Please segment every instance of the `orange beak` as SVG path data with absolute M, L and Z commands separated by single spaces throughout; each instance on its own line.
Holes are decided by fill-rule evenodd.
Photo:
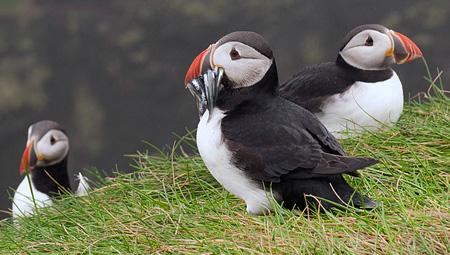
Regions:
M 395 61 L 397 64 L 401 64 L 406 63 L 418 58 L 423 57 L 423 53 L 422 52 L 419 48 L 411 39 L 404 35 L 400 33 L 394 31 L 390 31 L 393 36 L 394 42 L 394 50 L 393 54 L 394 54 Z
M 20 172 L 21 176 L 24 172 L 25 174 L 26 169 L 30 170 L 29 169 L 30 165 L 30 154 L 33 146 L 33 142 L 28 142 L 26 147 L 24 151 L 21 159 Z
M 185 76 L 184 85 L 187 86 L 189 82 L 198 77 L 208 69 L 210 64 L 210 54 L 212 50 L 213 45 L 210 45 L 207 49 L 203 50 L 193 61 L 190 66 Z

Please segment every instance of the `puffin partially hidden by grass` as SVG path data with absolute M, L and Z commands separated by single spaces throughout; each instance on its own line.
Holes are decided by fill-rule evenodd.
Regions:
M 404 35 L 377 24 L 367 24 L 356 27 L 345 36 L 336 61 L 303 68 L 295 75 L 280 86 L 280 95 L 313 112 L 332 134 L 339 138 L 344 138 L 361 133 L 365 130 L 376 130 L 391 126 L 398 121 L 403 109 L 403 91 L 400 79 L 392 68 L 393 64 L 404 64 L 424 55 L 414 42 Z
M 346 174 L 357 176 L 357 170 L 375 164 L 377 160 L 370 158 L 346 156 L 342 147 L 313 114 L 294 103 L 278 95 L 278 82 L 277 69 L 271 48 L 264 38 L 257 33 L 241 31 L 226 35 L 195 58 L 186 75 L 185 85 L 196 98 L 200 119 L 197 130 L 197 144 L 199 152 L 207 168 L 215 178 L 225 189 L 245 201 L 248 213 L 256 215 L 267 214 L 272 208 L 272 198 L 286 207 L 303 209 L 309 204 L 328 209 L 338 205 L 372 208 L 377 204 L 349 186 L 342 175 Z
M 15 192 L 13 200 L 12 211 L 13 218 L 32 215 L 35 211 L 35 207 L 41 207 L 53 205 L 53 200 L 65 192 L 70 192 L 71 190 L 67 165 L 68 164 L 69 140 L 65 130 L 57 123 L 53 121 L 43 120 L 31 125 L 28 130 L 28 138 L 26 147 L 21 160 L 20 173 L 23 174 L 28 171 L 30 180 L 25 176 Z M 79 185 L 75 194 L 81 196 L 86 194 L 90 188 L 84 176 L 80 173 L 78 173 Z

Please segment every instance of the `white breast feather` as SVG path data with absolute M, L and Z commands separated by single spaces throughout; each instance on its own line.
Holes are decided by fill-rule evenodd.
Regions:
M 205 164 L 210 172 L 219 183 L 229 192 L 244 200 L 247 206 L 247 211 L 251 214 L 260 215 L 270 211 L 271 207 L 270 195 L 257 185 L 258 184 L 247 178 L 243 172 L 232 164 L 232 155 L 223 140 L 221 129 L 221 123 L 224 113 L 218 109 L 214 109 L 210 120 L 208 121 L 209 112 L 207 110 L 202 116 L 197 129 L 197 144 L 199 152 Z
M 333 96 L 327 100 L 322 110 L 317 116 L 330 132 L 331 132 L 338 138 L 345 138 L 348 136 L 340 132 L 347 131 L 351 134 L 358 134 L 365 130 L 376 130 L 391 127 L 394 123 L 398 121 L 403 109 L 403 94 L 402 85 L 395 71 L 393 75 L 389 80 L 375 83 L 357 82 L 349 89 L 345 92 L 341 94 Z
M 29 183 L 26 176 L 19 185 L 14 195 L 12 208 L 13 218 L 24 216 L 29 216 L 34 214 L 35 209 L 35 205 L 33 202 L 32 196 L 30 188 Z M 37 190 L 31 181 L 31 186 L 35 200 L 36 206 L 39 208 L 47 206 L 51 206 L 53 203 L 50 197 L 44 193 Z

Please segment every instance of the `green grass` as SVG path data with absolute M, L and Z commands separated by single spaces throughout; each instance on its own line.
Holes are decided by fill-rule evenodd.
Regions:
M 212 178 L 198 156 L 187 156 L 183 153 L 154 157 L 145 152 L 134 155 L 136 172 L 132 174 L 118 174 L 116 178 L 105 180 L 104 186 L 81 198 L 67 196 L 51 208 L 41 209 L 36 217 L 23 219 L 20 227 L 7 223 L 0 223 L 0 254 L 54 253 L 91 254 L 207 253 L 212 254 L 228 253 L 277 254 L 449 254 L 450 219 L 449 215 L 450 147 L 450 99 L 441 94 L 421 104 L 413 103 L 408 104 L 398 124 L 388 131 L 367 134 L 363 137 L 345 141 L 344 145 L 350 155 L 367 155 L 379 159 L 380 163 L 361 172 L 363 178 L 348 178 L 357 189 L 383 204 L 371 212 L 351 208 L 324 213 L 291 211 L 277 207 L 270 216 L 252 217 L 246 213 L 244 203 L 226 192 Z M 183 147 L 192 146 L 192 141 L 181 141 Z

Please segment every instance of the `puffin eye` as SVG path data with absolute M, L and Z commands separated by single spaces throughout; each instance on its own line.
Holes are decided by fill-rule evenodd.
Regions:
M 238 51 L 234 48 L 229 52 L 231 53 L 229 53 L 232 60 L 237 60 L 241 58 L 241 57 Z
M 371 36 L 368 36 L 367 40 L 366 38 L 365 46 L 373 46 L 373 40 Z
M 56 138 L 55 140 L 54 136 L 51 136 L 50 141 L 51 145 L 54 145 L 56 142 Z

